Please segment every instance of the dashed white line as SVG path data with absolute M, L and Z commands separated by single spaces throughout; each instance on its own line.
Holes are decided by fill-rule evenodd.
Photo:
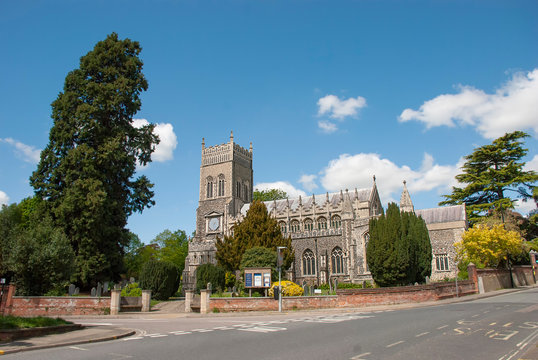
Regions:
M 69 346 L 69 348 L 82 351 L 88 351 L 88 349 L 83 348 L 75 346 Z
M 508 327 L 512 325 L 514 323 L 510 322 L 509 322 L 505 324 L 504 323 L 503 327 Z
M 444 325 L 436 328 L 439 330 L 440 330 L 444 328 L 448 327 L 448 325 Z
M 366 353 L 361 354 L 351 357 L 350 360 L 361 360 L 363 356 L 367 356 L 371 354 L 370 352 L 366 352 Z
M 399 341 L 394 343 L 393 343 L 386 346 L 386 348 L 388 348 L 398 345 L 402 343 L 404 343 L 404 341 Z
M 420 337 L 428 334 L 431 332 L 425 332 L 415 335 L 415 337 Z
M 473 318 L 480 316 L 480 314 L 476 314 L 474 315 L 470 316 Z
M 131 337 L 123 339 L 123 341 L 138 340 L 143 339 L 143 337 L 141 336 L 134 336 L 136 337 Z
M 149 334 L 145 335 L 145 336 L 153 338 L 164 337 L 169 336 L 166 334 L 155 333 L 153 334 Z
M 175 335 L 181 335 L 190 334 L 193 332 L 187 331 L 173 331 L 169 333 Z
M 194 329 L 191 331 L 196 332 L 203 333 L 207 332 L 211 332 L 214 330 L 210 329 Z

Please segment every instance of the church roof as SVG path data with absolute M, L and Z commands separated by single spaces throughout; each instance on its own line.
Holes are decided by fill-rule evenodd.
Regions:
M 343 197 L 348 196 L 351 201 L 357 200 L 361 202 L 369 201 L 373 188 L 366 188 L 345 192 L 340 192 L 328 193 L 304 197 L 301 197 L 301 202 L 304 209 L 308 209 L 312 207 L 314 200 L 317 207 L 322 207 L 326 206 L 327 198 L 328 195 L 329 203 L 332 206 L 338 206 Z M 290 210 L 294 211 L 298 209 L 299 205 L 299 197 L 291 198 L 264 202 L 269 213 L 275 210 L 275 203 L 277 212 L 281 212 L 285 210 L 289 203 Z M 241 209 L 241 214 L 245 216 L 251 204 L 245 204 Z
M 426 224 L 439 223 L 458 221 L 466 221 L 466 214 L 465 205 L 455 205 L 453 206 L 449 206 L 429 209 L 415 210 L 415 214 L 422 217 L 426 223 Z

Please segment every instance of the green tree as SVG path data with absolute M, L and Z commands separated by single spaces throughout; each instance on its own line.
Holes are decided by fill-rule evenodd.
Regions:
M 263 202 L 259 201 L 252 202 L 245 218 L 234 227 L 234 232 L 233 236 L 225 236 L 224 239 L 217 239 L 216 246 L 217 250 L 216 257 L 219 264 L 225 269 L 229 271 L 239 270 L 242 257 L 246 250 L 256 246 L 264 247 L 276 251 L 277 246 L 283 246 L 287 248 L 283 250 L 284 260 L 284 269 L 289 268 L 294 258 L 294 252 L 291 245 L 291 237 L 285 238 L 282 234 L 276 220 L 269 215 L 266 207 Z
M 133 277 L 139 279 L 144 264 L 153 259 L 153 260 L 157 259 L 158 247 L 156 244 L 145 245 L 136 234 L 129 232 L 129 241 L 127 247 L 125 248 L 124 263 L 124 268 L 128 278 Z
M 94 49 L 80 59 L 80 67 L 67 74 L 63 91 L 52 104 L 52 116 L 54 123 L 50 131 L 49 142 L 43 151 L 37 168 L 30 178 L 30 182 L 39 198 L 44 199 L 56 225 L 60 227 L 68 238 L 76 255 L 76 278 L 81 285 L 85 286 L 109 279 L 117 279 L 122 271 L 124 247 L 129 243 L 129 233 L 125 226 L 130 215 L 154 204 L 152 189 L 153 185 L 144 175 L 134 179 L 137 164 L 145 166 L 151 161 L 151 154 L 159 140 L 153 133 L 154 124 L 138 128 L 133 125 L 133 117 L 141 106 L 140 94 L 147 89 L 147 82 L 142 72 L 142 62 L 138 56 L 141 50 L 139 43 L 128 39 L 120 40 L 117 34 L 112 33 L 103 41 L 97 43 Z
M 513 207 L 514 199 L 507 196 L 507 192 L 514 193 L 516 198 L 530 199 L 535 188 L 534 184 L 538 179 L 538 175 L 533 171 L 523 171 L 525 163 L 521 160 L 529 151 L 523 147 L 523 139 L 530 136 L 520 131 L 505 134 L 505 135 L 495 140 L 489 145 L 485 145 L 475 149 L 472 154 L 466 156 L 462 174 L 457 175 L 456 179 L 465 187 L 453 187 L 451 195 L 444 195 L 445 199 L 438 205 L 451 205 L 465 203 L 469 220 L 474 222 L 494 209 L 502 212 L 506 209 Z
M 245 268 L 250 267 L 270 267 L 273 281 L 278 278 L 278 274 L 276 265 L 277 261 L 277 255 L 276 251 L 263 247 L 255 246 L 245 251 L 242 257 L 240 265 L 240 270 L 244 271 Z
M 261 190 L 255 189 L 253 192 L 253 200 L 256 201 L 263 201 L 261 202 L 276 200 L 284 199 L 288 197 L 287 193 L 284 191 L 280 189 L 273 189 Z
M 196 271 L 196 289 L 198 292 L 202 289 L 206 289 L 208 283 L 211 283 L 212 289 L 219 291 L 225 288 L 225 272 L 223 268 L 219 266 L 210 263 L 206 263 L 198 267 Z
M 366 253 L 368 266 L 374 280 L 378 285 L 383 286 L 405 285 L 416 282 L 424 282 L 427 276 L 431 274 L 432 249 L 425 222 L 413 213 L 401 212 L 396 204 L 390 203 L 386 213 L 377 218 L 371 219 L 369 225 L 369 240 Z
M 156 244 L 160 247 L 157 253 L 157 258 L 160 260 L 172 263 L 179 269 L 183 269 L 185 266 L 185 260 L 188 253 L 188 239 L 184 230 L 177 230 L 173 232 L 167 229 L 156 236 L 156 237 L 152 242 L 152 244 Z
M 8 207 L 3 207 L 0 213 L 0 232 L 2 237 L 3 273 L 7 272 L 13 274 L 13 280 L 17 286 L 17 293 L 21 295 L 42 295 L 48 293 L 63 293 L 70 279 L 73 270 L 74 254 L 67 238 L 60 228 L 55 227 L 52 220 L 46 211 L 42 202 L 26 199 L 18 204 L 13 204 Z M 28 211 L 28 204 L 32 203 L 32 211 Z
M 174 264 L 162 261 L 152 260 L 144 264 L 140 277 L 140 287 L 145 290 L 152 290 L 152 298 L 159 300 L 166 300 L 177 292 L 180 281 L 180 276 L 179 269 Z

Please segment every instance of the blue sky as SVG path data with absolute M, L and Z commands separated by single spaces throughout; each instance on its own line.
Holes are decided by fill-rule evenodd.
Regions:
M 538 2 L 534 1 L 178 1 L 0 1 L 0 203 L 18 202 L 33 193 L 27 181 L 35 167 L 40 149 L 47 145 L 49 129 L 52 125 L 50 104 L 62 89 L 66 73 L 78 67 L 79 58 L 112 31 L 141 43 L 145 74 L 150 87 L 142 96 L 142 108 L 135 118 L 155 123 L 163 140 L 149 167 L 139 170 L 154 182 L 156 206 L 130 218 L 128 227 L 147 243 L 164 229 L 194 231 L 198 197 L 201 139 L 210 145 L 227 142 L 233 129 L 235 141 L 246 148 L 252 141 L 254 150 L 254 181 L 260 188 L 281 187 L 292 195 L 370 187 L 375 173 L 383 204 L 398 199 L 405 179 L 416 208 L 432 208 L 448 193 L 465 155 L 508 131 L 519 130 L 529 132 L 527 167 L 538 171 Z M 524 213 L 535 205 L 528 203 L 519 208 Z

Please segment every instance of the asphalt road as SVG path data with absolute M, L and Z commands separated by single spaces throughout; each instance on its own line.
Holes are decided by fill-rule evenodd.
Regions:
M 493 359 L 506 360 L 517 359 L 532 345 L 538 342 L 538 288 L 472 301 L 403 310 L 335 312 L 308 314 L 297 312 L 282 315 L 274 314 L 255 316 L 243 315 L 189 318 L 116 319 L 109 322 L 138 329 L 136 336 L 115 341 L 27 352 L 3 356 L 8 359 L 153 359 L 336 359 Z

